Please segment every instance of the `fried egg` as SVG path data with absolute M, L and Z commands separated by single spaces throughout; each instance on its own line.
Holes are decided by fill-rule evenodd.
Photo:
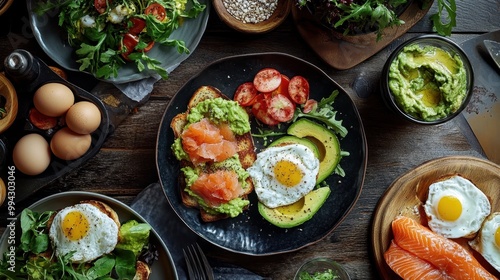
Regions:
M 319 161 L 309 147 L 299 144 L 293 144 L 289 145 L 276 147 L 269 147 L 257 155 L 257 158 L 253 165 L 247 170 L 254 183 L 255 191 L 258 197 L 259 201 L 269 208 L 273 208 L 291 204 L 299 200 L 313 189 L 316 184 L 316 179 L 319 169 Z
M 72 253 L 70 260 L 76 263 L 82 263 L 91 261 L 103 255 L 113 251 L 118 241 L 118 237 L 119 225 L 113 219 L 103 212 L 97 207 L 88 203 L 82 203 L 64 208 L 55 215 L 49 230 L 49 236 L 56 253 L 59 257 Z
M 449 238 L 472 237 L 480 229 L 481 225 L 485 219 L 491 212 L 491 205 L 486 195 L 470 181 L 458 175 L 445 180 L 436 182 L 430 185 L 427 199 L 424 206 L 425 212 L 427 216 L 429 227 L 435 232 L 445 237 Z
M 473 240 L 469 242 L 469 245 L 475 250 L 481 254 L 496 270 L 500 272 L 500 212 L 495 212 L 490 215 L 485 221 L 482 226 L 477 237 Z

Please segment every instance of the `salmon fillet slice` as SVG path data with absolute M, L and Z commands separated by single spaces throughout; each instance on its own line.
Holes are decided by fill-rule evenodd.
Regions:
M 398 246 L 393 240 L 389 248 L 384 254 L 384 258 L 386 262 L 393 271 L 405 280 L 452 280 L 454 279 L 445 274 L 435 266 Z
M 392 228 L 394 236 L 394 241 L 398 246 L 423 260 L 428 262 L 447 275 L 455 279 L 462 279 L 466 280 L 477 279 L 498 279 L 490 273 L 476 260 L 472 254 L 459 244 L 452 240 L 446 238 L 433 232 L 413 219 L 403 216 L 397 216 L 392 223 Z

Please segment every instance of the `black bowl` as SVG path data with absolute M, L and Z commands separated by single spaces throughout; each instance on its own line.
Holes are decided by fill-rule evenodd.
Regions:
M 473 91 L 474 72 L 471 64 L 466 54 L 456 43 L 449 39 L 438 35 L 423 35 L 411 39 L 405 42 L 396 48 L 389 57 L 383 68 L 380 85 L 381 89 L 381 95 L 384 102 L 390 110 L 394 112 L 399 116 L 411 122 L 426 125 L 434 125 L 446 122 L 459 115 L 469 102 Z M 466 94 L 461 103 L 458 109 L 448 114 L 444 117 L 430 120 L 426 120 L 417 116 L 410 114 L 404 110 L 396 100 L 389 86 L 389 74 L 390 68 L 393 62 L 404 49 L 406 47 L 415 44 L 423 47 L 428 46 L 433 46 L 441 49 L 453 55 L 458 55 L 462 62 L 466 72 Z

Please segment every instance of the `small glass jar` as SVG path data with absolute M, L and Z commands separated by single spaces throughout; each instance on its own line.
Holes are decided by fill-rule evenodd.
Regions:
M 302 265 L 298 270 L 295 275 L 294 280 L 298 280 L 303 279 L 305 274 L 309 274 L 310 276 L 314 276 L 315 274 L 331 272 L 334 277 L 331 279 L 340 280 L 350 280 L 350 277 L 347 272 L 340 264 L 333 260 L 329 258 L 323 257 L 319 257 L 321 258 L 316 258 L 309 260 Z M 310 279 L 309 277 L 304 279 Z

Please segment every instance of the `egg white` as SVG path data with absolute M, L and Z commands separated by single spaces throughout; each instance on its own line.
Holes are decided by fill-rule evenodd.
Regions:
M 299 200 L 313 189 L 316 184 L 316 179 L 319 169 L 319 161 L 308 147 L 298 144 L 293 144 L 279 147 L 269 147 L 257 155 L 257 158 L 253 165 L 247 170 L 254 184 L 255 191 L 260 202 L 270 208 L 287 205 L 291 204 Z M 293 186 L 286 186 L 278 181 L 274 173 L 274 166 L 281 161 L 290 161 L 301 171 L 302 177 L 299 183 Z
M 490 215 L 484 222 L 478 235 L 475 239 L 469 242 L 469 245 L 475 250 L 481 254 L 496 270 L 500 272 L 500 244 L 497 244 L 495 240 L 495 234 L 497 230 L 500 226 L 500 212 L 495 212 Z
M 428 225 L 433 231 L 445 237 L 450 238 L 470 237 L 479 231 L 482 223 L 491 212 L 491 205 L 486 195 L 471 182 L 460 176 L 454 176 L 448 179 L 436 182 L 429 186 L 429 190 L 428 197 L 424 206 L 425 211 L 428 219 Z M 460 216 L 456 220 L 452 221 L 446 220 L 441 217 L 437 209 L 439 201 L 445 196 L 453 196 L 459 199 L 462 209 Z
M 49 230 L 49 236 L 57 256 L 63 256 L 72 253 L 71 262 L 80 263 L 89 262 L 113 251 L 118 241 L 118 234 L 119 228 L 115 221 L 93 205 L 87 203 L 83 203 L 67 207 L 58 212 L 55 216 Z M 88 223 L 85 234 L 78 240 L 71 240 L 64 232 L 62 224 L 66 216 L 70 213 L 75 211 L 81 213 Z

